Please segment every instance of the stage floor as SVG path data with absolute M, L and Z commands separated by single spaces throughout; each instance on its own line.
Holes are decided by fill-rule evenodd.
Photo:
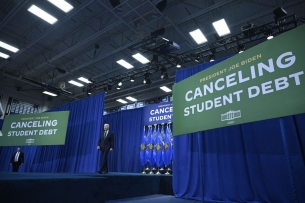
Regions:
M 146 174 L 124 173 L 117 173 L 111 172 L 107 174 L 89 173 L 22 173 L 0 172 L 0 183 L 1 203 L 12 202 L 58 202 L 68 203 L 75 202 L 107 202 L 112 200 L 116 200 L 130 198 L 141 197 L 159 194 L 164 195 L 173 195 L 172 188 L 172 175 L 158 175 L 154 174 L 150 175 Z

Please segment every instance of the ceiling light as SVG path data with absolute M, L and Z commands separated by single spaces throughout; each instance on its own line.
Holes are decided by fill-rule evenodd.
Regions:
M 131 101 L 136 101 L 138 100 L 132 97 L 129 96 L 125 98 Z
M 212 23 L 219 36 L 223 36 L 229 34 L 230 32 L 230 31 L 227 24 L 224 19 L 223 19 L 216 21 Z
M 131 56 L 143 64 L 149 63 L 150 61 L 145 57 L 139 53 L 138 53 Z
M 120 90 L 121 89 L 119 85 L 117 85 L 117 89 Z
M 93 83 L 91 81 L 86 78 L 82 77 L 79 77 L 78 80 L 79 80 L 86 83 Z
M 58 95 L 56 94 L 51 92 L 45 91 L 43 93 L 51 96 L 55 96 L 54 97 Z
M 73 9 L 74 7 L 70 4 L 63 0 L 48 0 L 48 1 L 63 11 L 67 13 Z
M 197 44 L 201 44 L 205 42 L 207 42 L 207 40 L 203 34 L 200 29 L 197 29 L 191 32 L 189 32 L 189 33 L 193 38 L 196 42 Z
M 76 86 L 80 87 L 84 86 L 84 85 L 80 83 L 73 80 L 71 80 L 67 82 Z
M 133 66 L 129 63 L 122 59 L 118 61 L 115 61 L 122 66 L 128 69 L 130 69 L 134 67 L 135 66 Z
M 1 57 L 6 59 L 10 57 L 10 56 L 1 52 L 0 53 L 0 57 Z
M 10 45 L 5 43 L 1 41 L 0 42 L 0 47 L 1 47 L 8 50 L 13 52 L 16 53 L 19 49 Z
M 163 86 L 159 88 L 166 92 L 170 92 L 173 91 L 165 86 Z
M 130 82 L 134 82 L 135 80 L 133 76 L 131 77 L 130 78 Z
M 51 15 L 44 11 L 38 7 L 34 5 L 33 5 L 27 10 L 30 12 L 44 20 L 51 24 L 55 24 L 53 23 L 57 22 L 57 19 Z
M 125 101 L 126 100 L 120 99 L 115 100 L 117 101 L 124 104 L 129 103 Z
M 122 86 L 122 82 L 120 82 L 119 81 L 118 86 Z

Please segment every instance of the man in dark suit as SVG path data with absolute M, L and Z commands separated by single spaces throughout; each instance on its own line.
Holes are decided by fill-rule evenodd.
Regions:
M 24 161 L 24 153 L 20 151 L 22 150 L 18 147 L 17 150 L 17 152 L 13 153 L 12 157 L 11 158 L 10 164 L 13 168 L 12 171 L 14 172 L 18 172 L 19 166 L 22 165 L 23 165 Z
M 99 138 L 98 143 L 97 149 L 99 149 L 102 153 L 102 164 L 100 170 L 98 170 L 98 173 L 107 174 L 108 172 L 108 165 L 107 161 L 108 157 L 108 153 L 113 150 L 114 144 L 114 134 L 110 131 L 109 130 L 109 124 L 104 124 L 104 132 L 101 133 Z

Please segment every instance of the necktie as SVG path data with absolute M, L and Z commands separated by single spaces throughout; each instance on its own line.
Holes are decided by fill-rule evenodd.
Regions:
M 18 162 L 19 152 L 17 152 L 15 156 L 15 162 Z
M 105 139 L 107 135 L 107 131 L 105 131 L 104 134 L 104 139 Z

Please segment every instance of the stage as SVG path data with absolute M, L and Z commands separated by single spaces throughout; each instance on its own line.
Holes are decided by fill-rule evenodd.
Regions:
M 114 200 L 138 197 L 160 194 L 165 195 L 173 195 L 172 188 L 172 175 L 167 175 L 124 173 L 117 173 L 111 172 L 107 174 L 89 173 L 22 173 L 0 172 L 0 181 L 1 203 L 21 202 L 42 203 L 40 202 L 49 203 L 70 203 L 97 202 L 101 203 Z

